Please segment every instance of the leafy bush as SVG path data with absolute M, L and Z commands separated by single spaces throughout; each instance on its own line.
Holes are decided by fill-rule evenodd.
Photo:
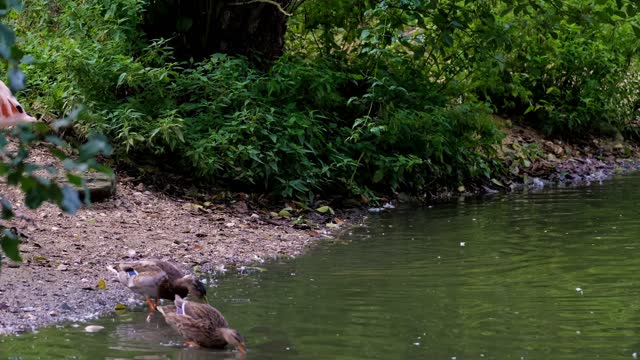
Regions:
M 349 64 L 326 58 L 303 59 L 303 54 L 284 56 L 265 73 L 253 69 L 242 59 L 218 55 L 199 63 L 176 63 L 171 50 L 161 38 L 150 45 L 131 40 L 144 38 L 137 33 L 143 2 L 120 0 L 76 2 L 61 0 L 54 3 L 36 0 L 16 22 L 28 49 L 40 61 L 26 68 L 31 79 L 30 98 L 47 114 L 56 115 L 80 103 L 87 104 L 90 110 L 75 127 L 78 134 L 105 133 L 110 139 L 120 160 L 141 162 L 161 156 L 177 171 L 205 181 L 220 181 L 232 187 L 312 200 L 316 193 L 370 193 L 370 189 L 419 191 L 428 183 L 457 183 L 491 175 L 488 160 L 500 137 L 487 118 L 488 109 L 480 104 L 453 103 L 440 93 L 441 86 L 413 72 L 417 66 L 401 57 L 392 55 L 379 58 L 375 73 L 363 72 L 371 63 L 366 57 Z
M 578 0 L 563 2 L 561 6 L 543 3 L 533 11 L 524 7 L 519 11 L 498 19 L 505 29 L 506 45 L 497 49 L 494 57 L 477 64 L 472 75 L 476 90 L 488 97 L 501 112 L 513 115 L 523 115 L 526 121 L 548 133 L 577 137 L 593 133 L 607 135 L 625 128 L 632 119 L 632 103 L 623 100 L 629 96 L 629 88 L 623 84 L 630 78 L 632 60 L 638 56 L 637 42 L 640 37 L 634 33 L 634 29 L 640 35 L 639 20 L 631 3 L 621 6 L 619 1 L 598 1 L 596 5 Z

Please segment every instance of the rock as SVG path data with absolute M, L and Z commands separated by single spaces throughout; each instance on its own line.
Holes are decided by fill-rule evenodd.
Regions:
M 68 266 L 63 264 L 61 264 L 57 266 L 56 270 L 61 271 L 66 271 L 68 270 Z
M 86 183 L 90 198 L 92 202 L 100 202 L 116 195 L 116 181 L 115 175 L 111 176 L 101 173 L 86 173 L 82 175 L 85 177 Z M 80 199 L 84 201 L 85 194 L 85 190 L 83 187 L 72 184 L 63 176 L 57 176 L 56 181 L 61 184 L 66 184 L 75 188 L 78 192 Z
M 242 214 L 247 214 L 249 211 L 247 203 L 244 201 L 239 201 L 233 204 L 232 204 L 231 208 L 235 211 Z

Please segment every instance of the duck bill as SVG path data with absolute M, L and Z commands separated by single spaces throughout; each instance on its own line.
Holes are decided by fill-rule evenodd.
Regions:
M 240 343 L 236 345 L 237 350 L 241 353 L 244 354 L 246 353 L 246 348 L 244 343 Z

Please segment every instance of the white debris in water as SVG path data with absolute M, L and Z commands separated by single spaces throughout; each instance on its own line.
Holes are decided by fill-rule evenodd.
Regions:
M 288 347 L 284 348 L 288 351 L 290 350 L 290 347 Z
M 477 219 L 476 218 L 472 218 L 472 221 L 476 221 Z
M 576 334 L 580 335 L 578 334 L 581 334 L 581 332 L 582 331 L 578 330 L 577 329 Z
M 639 358 L 638 357 L 638 356 L 637 352 L 633 352 L 635 353 L 632 353 L 632 357 L 635 359 Z
M 374 213 L 380 212 L 384 210 L 384 208 L 369 208 L 368 211 Z
M 544 188 L 545 185 L 543 181 L 540 179 L 536 177 L 533 178 L 533 183 L 534 187 L 540 188 Z
M 577 286 L 576 291 L 581 293 L 582 295 L 583 293 L 583 289 L 579 287 L 578 288 Z
M 464 247 L 466 243 L 464 242 L 460 242 L 460 246 L 463 247 Z
M 416 342 L 412 345 L 419 346 L 420 346 L 420 342 Z
M 91 333 L 97 332 L 103 330 L 104 328 L 103 326 L 95 325 L 90 325 L 85 327 L 85 331 Z
M 384 203 L 383 208 L 388 209 L 393 209 L 396 207 L 390 202 L 385 204 Z

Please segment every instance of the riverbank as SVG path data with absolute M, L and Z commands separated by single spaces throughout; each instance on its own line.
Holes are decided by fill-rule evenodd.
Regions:
M 113 279 L 105 266 L 121 261 L 152 257 L 157 257 L 174 261 L 186 270 L 205 273 L 222 272 L 228 269 L 236 271 L 244 266 L 258 264 L 277 257 L 294 257 L 302 253 L 306 247 L 317 241 L 331 237 L 339 226 L 334 222 L 351 221 L 347 219 L 333 218 L 329 226 L 319 222 L 313 225 L 300 226 L 285 218 L 271 218 L 270 212 L 253 208 L 249 203 L 239 200 L 229 204 L 197 204 L 183 198 L 174 198 L 123 175 L 117 180 L 117 192 L 114 198 L 79 211 L 75 217 L 65 214 L 49 203 L 36 210 L 25 209 L 21 193 L 16 189 L 0 185 L 0 192 L 12 202 L 17 215 L 16 219 L 4 225 L 17 227 L 26 237 L 20 247 L 23 263 L 11 263 L 4 257 L 0 278 L 0 334 L 33 330 L 38 327 L 65 321 L 82 321 L 113 311 L 118 302 L 131 307 L 142 303 L 142 299 Z M 52 159 L 44 149 L 35 149 L 32 157 L 43 163 Z M 101 279 L 106 281 L 106 288 L 102 289 L 97 286 Z
M 20 191 L 0 184 L 0 192 L 12 202 L 18 216 L 5 226 L 16 226 L 26 237 L 20 248 L 23 258 L 23 263 L 4 262 L 0 275 L 0 334 L 34 330 L 39 327 L 66 321 L 84 321 L 113 311 L 117 303 L 132 307 L 142 304 L 142 299 L 114 280 L 106 269 L 107 265 L 131 259 L 158 257 L 176 262 L 186 270 L 198 273 L 213 273 L 231 269 L 235 271 L 279 257 L 294 257 L 303 253 L 308 246 L 324 239 L 331 238 L 339 228 L 361 221 L 362 210 L 331 215 L 329 210 L 323 214 L 311 210 L 301 211 L 303 221 L 297 220 L 296 204 L 283 205 L 280 216 L 274 216 L 273 210 L 245 194 L 228 194 L 215 201 L 208 201 L 195 189 L 177 189 L 178 182 L 155 181 L 146 183 L 120 172 L 115 197 L 82 210 L 75 216 L 66 215 L 56 207 L 48 204 L 36 210 L 25 209 Z M 507 134 L 500 152 L 505 167 L 509 168 L 509 174 L 486 183 L 447 189 L 436 189 L 429 199 L 443 199 L 454 196 L 517 190 L 528 187 L 542 187 L 557 184 L 580 185 L 603 180 L 614 174 L 637 170 L 640 154 L 638 147 L 618 139 L 592 139 L 581 144 L 567 144 L 557 140 L 550 140 L 530 129 L 510 125 L 504 129 Z M 40 164 L 54 162 L 44 148 L 36 148 L 31 157 Z M 105 280 L 106 288 L 98 287 L 100 280 Z

